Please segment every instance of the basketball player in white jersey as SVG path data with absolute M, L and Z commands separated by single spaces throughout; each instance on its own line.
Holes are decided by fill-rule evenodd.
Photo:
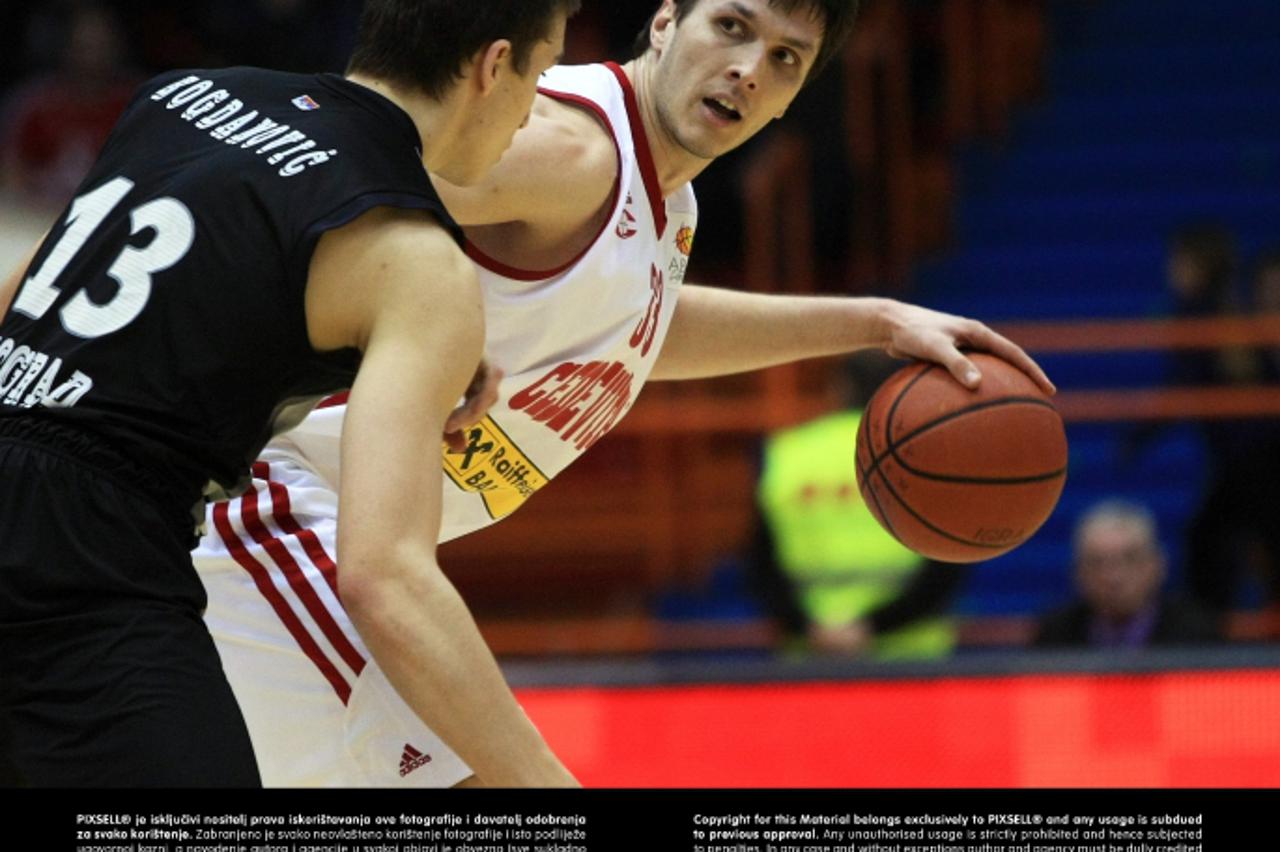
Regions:
M 698 214 L 690 181 L 717 156 L 733 149 L 783 113 L 811 73 L 831 56 L 851 25 L 857 3 L 850 0 L 665 0 L 648 27 L 649 48 L 627 65 L 560 66 L 544 75 L 531 119 L 484 185 L 464 189 L 435 181 L 450 211 L 465 228 L 484 291 L 488 361 L 504 371 L 490 413 L 455 446 L 423 462 L 442 465 L 446 475 L 441 541 L 474 531 L 511 513 L 619 421 L 647 379 L 697 379 L 876 346 L 896 355 L 938 361 L 970 387 L 980 379 L 958 346 L 990 350 L 1018 365 L 1051 392 L 1049 381 L 1021 349 L 978 323 L 882 299 L 780 297 L 682 285 Z M 467 780 L 473 772 L 402 701 L 381 673 L 337 599 L 341 570 L 333 561 L 339 476 L 336 453 L 345 408 L 339 404 L 315 412 L 301 427 L 268 447 L 255 467 L 255 487 L 240 499 L 211 508 L 206 539 L 195 557 L 211 599 L 206 617 L 243 710 L 266 785 L 447 786 Z M 432 600 L 421 600 L 421 618 L 436 618 Z M 454 712 L 449 694 L 440 694 L 442 713 Z

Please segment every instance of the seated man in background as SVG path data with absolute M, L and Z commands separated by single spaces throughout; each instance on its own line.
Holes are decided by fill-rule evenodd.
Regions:
M 903 546 L 879 524 L 860 495 L 853 462 L 860 419 L 871 394 L 897 364 L 878 353 L 861 353 L 849 359 L 837 377 L 836 390 L 842 409 L 770 435 L 765 444 L 757 499 L 761 512 L 756 539 L 747 563 L 754 592 L 790 640 L 788 645 L 816 652 L 886 659 L 930 659 L 948 656 L 955 643 L 954 627 L 945 612 L 965 574 L 963 567 L 930 561 Z
M 1042 647 L 1088 646 L 1099 649 L 1118 649 L 1213 642 L 1222 639 L 1221 628 L 1210 615 L 1192 603 L 1164 595 L 1160 591 L 1166 576 L 1166 558 L 1159 544 L 1155 519 L 1149 510 L 1137 504 L 1119 500 L 1107 500 L 1092 506 L 1078 522 L 1074 537 L 1076 582 L 1079 596 L 1076 601 L 1043 617 L 1039 624 L 1035 644 Z

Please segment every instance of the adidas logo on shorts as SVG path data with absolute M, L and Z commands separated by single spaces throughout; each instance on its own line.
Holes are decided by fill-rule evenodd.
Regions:
M 406 743 L 404 746 L 400 763 L 400 776 L 404 777 L 413 771 L 431 762 L 432 759 L 430 755 L 424 754 L 411 745 Z

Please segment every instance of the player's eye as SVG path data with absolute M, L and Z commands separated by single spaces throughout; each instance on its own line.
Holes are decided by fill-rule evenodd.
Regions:
M 743 34 L 744 30 L 742 24 L 737 18 L 725 17 L 718 19 L 717 24 L 725 34 L 737 36 Z
M 781 63 L 785 65 L 794 66 L 798 65 L 800 61 L 798 55 L 790 49 L 781 48 L 774 52 L 775 58 Z

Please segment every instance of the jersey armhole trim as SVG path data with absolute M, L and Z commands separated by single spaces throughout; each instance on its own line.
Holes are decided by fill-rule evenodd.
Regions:
M 654 219 L 655 228 L 659 241 L 663 237 L 667 221 L 666 208 L 657 174 L 655 162 L 650 147 L 634 90 L 625 72 L 616 62 L 605 62 L 605 66 L 614 74 L 622 90 L 633 139 L 633 144 Z
M 447 232 L 461 248 L 465 239 L 460 228 L 449 214 L 442 202 L 427 195 L 391 190 L 374 190 L 354 197 L 308 225 L 304 232 L 307 236 L 317 236 L 327 231 L 342 227 L 370 210 L 380 207 L 420 210 L 430 213 Z

